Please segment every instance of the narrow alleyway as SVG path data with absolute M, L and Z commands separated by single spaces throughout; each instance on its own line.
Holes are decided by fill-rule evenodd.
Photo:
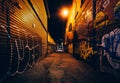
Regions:
M 50 55 L 49 56 L 42 60 L 38 63 L 32 68 L 28 70 L 28 71 L 21 75 L 19 75 L 15 78 L 11 80 L 10 79 L 10 83 L 119 83 L 119 78 L 120 78 L 119 76 L 115 76 L 116 73 L 112 74 L 114 73 L 105 73 L 105 72 L 103 73 L 99 71 L 94 69 L 94 68 L 82 61 L 77 60 L 70 55 L 71 54 L 63 53 L 54 53 Z M 120 71 L 119 74 L 120 76 Z M 118 75 L 118 72 L 117 73 Z

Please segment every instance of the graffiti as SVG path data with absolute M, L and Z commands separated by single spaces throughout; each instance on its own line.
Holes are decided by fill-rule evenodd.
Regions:
M 107 55 L 107 58 L 112 67 L 116 69 L 120 68 L 120 62 L 119 64 L 120 58 L 120 29 L 118 28 L 115 29 L 108 34 L 105 34 L 102 38 L 102 46 L 109 50 L 108 52 L 110 53 L 107 53 L 107 51 L 103 51 L 105 52 L 103 53 Z
M 89 41 L 85 39 L 81 39 L 80 43 L 79 41 L 80 47 L 79 45 L 80 55 L 81 57 L 86 60 L 92 53 L 93 55 L 93 49 L 90 45 L 90 42 Z
M 103 8 L 106 9 L 107 5 L 108 6 L 110 2 L 110 0 L 105 0 L 103 4 Z
M 7 30 L 7 27 L 6 29 L 7 25 L 5 28 L 5 26 L 1 25 L 0 27 L 3 29 L 6 34 L 7 34 L 8 38 L 10 38 L 10 36 Z
M 98 12 L 103 11 L 105 11 L 106 7 L 107 8 L 111 1 L 109 0 L 97 0 L 96 4 L 97 6 L 97 10 Z
M 85 21 L 87 24 L 92 20 L 92 7 L 90 7 L 86 12 L 85 17 L 84 15 Z
M 26 29 L 21 29 L 14 25 L 12 25 L 10 26 L 11 32 L 11 34 L 9 35 L 6 27 L 8 26 L 0 25 L 0 30 L 1 32 L 1 29 L 3 34 L 7 34 L 7 35 L 10 39 L 10 43 L 11 51 L 9 57 L 10 55 L 9 60 L 9 69 L 10 69 L 9 71 L 12 77 L 13 76 L 17 74 L 22 74 L 28 67 L 32 67 L 38 60 L 41 54 L 41 49 L 42 51 L 41 43 L 42 45 L 41 39 L 37 34 L 33 33 L 31 33 L 25 30 Z M 0 40 L 1 38 L 2 34 L 1 36 L 0 34 Z M 2 40 L 4 40 L 3 38 Z M 1 47 L 0 49 L 2 49 Z
M 116 28 L 118 29 L 116 29 L 112 31 L 108 34 L 104 35 L 102 39 L 102 46 L 106 47 L 106 48 L 110 49 L 110 51 L 119 53 L 120 56 L 120 52 L 118 50 L 118 46 L 120 42 L 120 29 Z M 118 54 L 117 53 L 117 55 L 118 55 Z

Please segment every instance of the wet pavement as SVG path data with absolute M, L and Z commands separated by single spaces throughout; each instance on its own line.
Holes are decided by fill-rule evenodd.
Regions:
M 106 72 L 101 72 L 98 70 L 97 70 L 91 66 L 87 64 L 83 61 L 77 60 L 76 59 L 72 57 L 72 55 L 65 53 L 54 53 L 50 55 L 44 59 L 39 62 L 32 68 L 26 71 L 24 74 L 16 76 L 14 79 L 8 80 L 10 81 L 6 83 L 120 83 L 120 71 L 115 71 L 117 70 Z

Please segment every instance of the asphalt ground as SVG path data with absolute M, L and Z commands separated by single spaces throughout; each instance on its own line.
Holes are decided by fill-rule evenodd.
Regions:
M 18 75 L 14 77 L 13 78 L 8 80 L 7 83 L 120 83 L 120 71 L 114 70 L 113 70 L 106 72 L 102 72 L 98 70 L 95 69 L 95 68 L 83 61 L 77 60 L 71 55 L 66 53 L 55 53 L 48 55 L 48 56 L 34 65 L 35 66 L 29 69 L 24 73 L 20 75 Z

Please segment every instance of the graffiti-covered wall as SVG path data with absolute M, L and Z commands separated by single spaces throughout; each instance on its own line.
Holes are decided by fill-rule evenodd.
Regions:
M 38 3 L 36 2 L 39 0 L 0 0 L 0 81 L 2 81 L 8 74 L 12 75 L 19 74 L 23 73 L 28 67 L 32 67 L 41 57 L 45 57 L 45 56 L 47 52 L 47 15 L 44 3 L 44 1 L 42 0 Z M 38 5 L 35 5 L 36 4 Z

